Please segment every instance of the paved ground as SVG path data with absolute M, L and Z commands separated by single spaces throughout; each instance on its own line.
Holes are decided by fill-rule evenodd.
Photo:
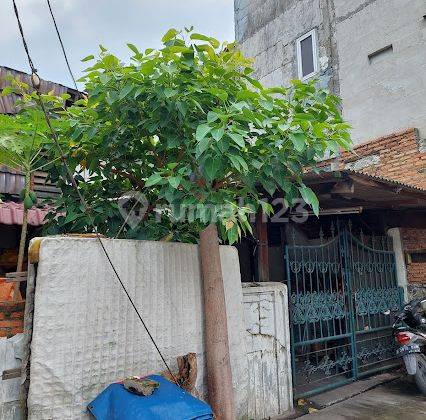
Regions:
M 398 419 L 399 420 L 426 420 L 426 398 L 419 393 L 414 383 L 410 381 L 406 376 L 397 380 L 383 384 L 353 397 L 332 405 L 313 413 L 300 417 L 309 420 L 369 420 L 373 419 L 388 420 Z

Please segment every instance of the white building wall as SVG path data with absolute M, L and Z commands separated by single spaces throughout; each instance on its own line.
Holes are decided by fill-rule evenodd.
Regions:
M 313 29 L 317 30 L 320 68 L 316 76 L 321 87 L 326 87 L 342 98 L 344 118 L 353 126 L 352 137 L 354 144 L 359 144 L 375 138 L 411 127 L 419 129 L 421 149 L 426 150 L 426 17 L 426 0 L 234 0 L 236 39 L 244 53 L 254 59 L 255 76 L 266 85 L 288 85 L 291 79 L 297 78 L 296 39 Z M 369 61 L 368 55 L 390 44 L 394 50 L 379 55 Z

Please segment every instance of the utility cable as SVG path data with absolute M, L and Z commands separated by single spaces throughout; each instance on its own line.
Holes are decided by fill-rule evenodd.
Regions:
M 77 84 L 70 65 L 64 45 L 61 37 L 59 29 L 57 25 L 55 16 L 51 5 L 50 0 L 46 0 L 49 8 L 50 14 L 52 18 L 55 28 L 58 39 L 60 43 L 64 58 L 76 90 L 78 91 Z M 136 207 L 138 203 L 136 199 L 134 204 L 128 215 L 123 222 L 114 238 L 117 239 L 122 232 L 132 212 Z
M 19 12 L 17 8 L 15 0 L 12 0 L 13 6 L 19 29 L 23 45 L 28 58 L 29 65 L 32 73 L 31 76 L 32 83 L 38 94 L 38 102 L 43 112 L 47 124 L 55 144 L 60 154 L 60 158 L 68 176 L 77 194 L 86 214 L 89 218 L 90 224 L 113 271 L 128 299 L 136 313 L 145 330 L 154 346 L 168 371 L 175 383 L 179 385 L 177 380 L 166 361 L 154 338 L 148 328 L 122 280 L 113 263 L 98 232 L 93 219 L 90 208 L 80 191 L 72 173 L 66 161 L 66 157 L 61 146 L 57 135 L 51 123 L 49 115 L 40 95 L 40 79 L 35 68 L 29 52 L 21 22 Z
M 78 91 L 76 80 L 71 69 L 62 39 L 59 31 L 53 11 L 51 5 L 50 0 L 47 0 L 47 4 L 49 8 L 50 14 L 52 18 L 55 28 L 57 35 L 64 57 L 67 67 L 73 82 L 76 91 L 77 90 Z

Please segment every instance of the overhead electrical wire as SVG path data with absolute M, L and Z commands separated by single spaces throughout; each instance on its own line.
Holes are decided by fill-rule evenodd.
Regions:
M 53 11 L 51 5 L 50 0 L 47 0 L 47 3 L 53 23 L 54 24 L 57 35 L 64 57 L 67 67 L 73 82 L 75 89 L 78 91 L 76 80 L 71 69 L 62 39 L 59 31 Z
M 165 366 L 175 383 L 179 385 L 175 376 L 172 372 L 153 336 L 148 328 L 122 280 L 104 245 L 95 225 L 88 205 L 81 193 L 70 169 L 66 161 L 66 157 L 60 144 L 57 134 L 52 125 L 46 108 L 39 95 L 38 101 L 55 144 L 60 154 L 60 158 L 72 185 L 76 192 L 87 216 L 89 216 L 90 224 L 113 271 L 127 297 L 160 357 Z M 39 93 L 40 84 L 40 80 L 30 55 L 28 46 L 25 37 L 18 9 L 16 5 L 16 1 L 12 0 L 15 14 L 21 38 L 28 60 L 31 71 L 31 78 L 34 89 Z M 75 84 L 76 84 L 70 68 L 65 49 L 61 40 L 60 40 L 62 48 L 66 61 Z M 51 16 L 55 23 L 57 34 L 60 39 L 60 36 L 49 0 L 48 0 Z

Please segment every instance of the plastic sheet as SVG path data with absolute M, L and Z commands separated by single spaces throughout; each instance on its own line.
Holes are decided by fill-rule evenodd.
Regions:
M 202 401 L 194 397 L 179 387 L 160 376 L 156 375 L 151 375 L 147 377 L 160 383 L 160 387 L 150 396 L 139 396 L 128 391 L 124 387 L 121 383 L 110 384 L 97 398 L 88 405 L 89 410 L 97 420 L 135 420 L 139 419 L 148 420 L 206 420 L 213 419 L 212 411 L 209 405 Z

